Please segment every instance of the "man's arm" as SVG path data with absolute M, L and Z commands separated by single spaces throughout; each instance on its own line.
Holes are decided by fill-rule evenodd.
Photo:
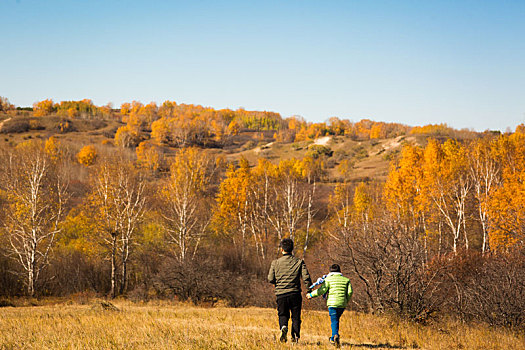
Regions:
M 313 284 L 305 263 L 303 259 L 301 262 L 301 270 L 303 280 L 306 286 L 307 291 L 311 290 L 310 289 L 310 286 Z
M 275 268 L 274 265 L 275 259 L 271 264 L 268 276 L 268 282 L 272 284 L 276 284 L 275 272 Z

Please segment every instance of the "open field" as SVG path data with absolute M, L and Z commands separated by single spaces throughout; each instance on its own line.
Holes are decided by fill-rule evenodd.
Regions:
M 119 311 L 104 310 L 99 304 L 80 305 L 74 304 L 63 304 L 17 308 L 11 307 L 0 308 L 0 349 L 285 349 L 290 347 L 290 343 L 282 345 L 276 341 L 278 335 L 276 311 L 272 309 L 250 308 L 202 308 L 184 304 L 171 304 L 163 303 L 142 305 L 121 301 L 115 303 Z M 451 321 L 425 326 L 369 315 L 347 311 L 342 318 L 341 338 L 344 349 L 525 349 L 525 339 L 507 330 L 493 329 L 486 326 L 466 325 Z M 303 314 L 302 337 L 298 349 L 332 349 L 327 340 L 331 328 L 327 312 L 306 310 Z

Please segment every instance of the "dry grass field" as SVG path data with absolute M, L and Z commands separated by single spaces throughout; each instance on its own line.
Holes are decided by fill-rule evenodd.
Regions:
M 183 304 L 158 303 L 154 304 L 135 304 L 126 301 L 114 302 L 119 311 L 104 310 L 97 302 L 85 305 L 73 304 L 63 304 L 27 307 L 0 307 L 0 349 L 286 349 L 291 347 L 291 343 L 281 344 L 276 341 L 278 335 L 276 311 L 272 309 L 250 308 L 233 309 L 220 307 L 206 308 Z M 501 329 L 494 329 L 480 325 L 467 325 L 451 321 L 426 326 L 396 321 L 388 318 L 350 312 L 346 312 L 342 318 L 341 338 L 343 348 L 354 349 L 525 349 L 525 337 Z M 300 344 L 293 348 L 310 349 L 328 349 L 333 347 L 326 341 L 331 330 L 327 312 L 305 310 L 303 316 L 303 329 Z

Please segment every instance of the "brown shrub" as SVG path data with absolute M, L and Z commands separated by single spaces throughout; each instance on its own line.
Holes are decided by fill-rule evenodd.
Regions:
M 466 321 L 477 320 L 485 322 L 491 325 L 506 326 L 517 328 L 523 328 L 525 324 L 525 251 L 522 247 L 505 253 L 481 255 L 477 252 L 464 252 L 452 258 L 449 265 L 450 271 L 447 282 L 452 286 L 453 293 L 449 301 L 450 309 Z

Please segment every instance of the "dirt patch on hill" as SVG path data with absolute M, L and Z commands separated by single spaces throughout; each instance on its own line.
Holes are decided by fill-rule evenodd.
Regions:
M 387 151 L 396 148 L 400 147 L 403 143 L 412 143 L 416 141 L 416 138 L 412 136 L 408 137 L 404 136 L 399 136 L 394 139 L 386 142 L 382 145 L 384 150 Z
M 11 117 L 4 120 L 5 121 L 0 122 L 0 129 L 2 129 L 3 125 L 7 122 L 11 120 L 12 119 Z
M 322 137 L 315 140 L 314 143 L 315 145 L 319 145 L 326 146 L 331 139 L 331 137 L 329 136 L 324 136 L 326 137 Z

